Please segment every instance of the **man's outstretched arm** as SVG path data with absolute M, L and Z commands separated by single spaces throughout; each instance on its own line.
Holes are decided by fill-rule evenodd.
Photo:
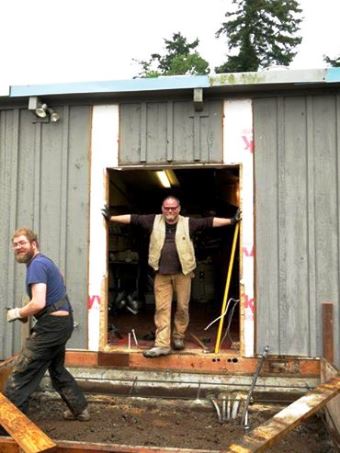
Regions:
M 106 221 L 111 222 L 109 221 L 123 224 L 130 224 L 131 222 L 131 214 L 116 215 L 112 215 L 110 214 L 110 210 L 108 206 L 105 206 L 102 210 L 102 214 L 104 217 Z
M 213 227 L 220 227 L 230 225 L 234 225 L 240 221 L 241 219 L 241 213 L 240 209 L 238 209 L 235 215 L 231 218 L 224 218 L 214 217 L 213 220 Z

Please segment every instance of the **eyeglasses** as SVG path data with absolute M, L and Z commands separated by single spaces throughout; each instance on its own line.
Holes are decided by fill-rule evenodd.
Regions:
M 163 206 L 163 209 L 166 211 L 174 211 L 178 209 L 179 207 L 179 205 L 178 205 L 174 207 L 169 207 Z
M 12 248 L 14 249 L 22 247 L 30 243 L 28 242 L 30 241 L 20 241 L 16 243 L 12 243 Z

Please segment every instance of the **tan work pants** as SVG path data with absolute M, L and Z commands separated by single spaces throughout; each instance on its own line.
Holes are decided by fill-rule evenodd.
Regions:
M 193 274 L 186 275 L 182 274 L 166 275 L 156 274 L 154 281 L 154 289 L 156 309 L 155 314 L 156 337 L 155 342 L 155 347 L 171 347 L 171 311 L 173 295 L 175 293 L 177 297 L 177 304 L 174 319 L 173 339 L 184 339 L 185 333 L 189 323 L 189 306 L 191 287 L 191 282 Z

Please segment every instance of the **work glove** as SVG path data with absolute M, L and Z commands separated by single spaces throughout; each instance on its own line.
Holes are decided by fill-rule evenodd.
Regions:
M 235 214 L 231 219 L 231 225 L 235 225 L 236 223 L 240 222 L 241 218 L 242 218 L 241 215 L 242 214 L 240 208 L 238 208 L 237 212 Z
M 18 319 L 21 320 L 23 319 L 21 315 L 20 314 L 20 308 L 16 307 L 16 308 L 9 309 L 7 312 L 7 320 L 8 322 L 12 322 Z
M 110 209 L 106 204 L 103 209 L 101 211 L 103 216 L 107 222 L 109 222 L 111 217 Z

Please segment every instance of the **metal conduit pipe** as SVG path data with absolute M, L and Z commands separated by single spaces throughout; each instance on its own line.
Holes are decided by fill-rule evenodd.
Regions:
M 136 375 L 133 381 L 132 385 L 130 389 L 129 394 L 131 396 L 135 387 L 137 384 L 138 377 Z
M 236 419 L 238 413 L 240 402 L 240 400 L 239 399 L 235 399 L 232 406 L 231 418 L 234 419 Z
M 227 420 L 227 397 L 228 396 L 224 395 L 222 397 L 222 420 L 225 421 Z
M 232 401 L 229 395 L 228 394 L 227 405 L 227 410 L 226 419 L 229 420 L 230 420 L 231 416 L 231 409 Z
M 209 398 L 209 399 L 215 408 L 217 413 L 219 423 L 223 423 L 223 419 L 221 411 L 217 401 L 213 398 Z
M 262 354 L 259 358 L 259 360 L 257 366 L 252 382 L 251 386 L 248 393 L 247 398 L 245 403 L 241 422 L 244 426 L 245 431 L 246 431 L 250 430 L 248 409 L 249 405 L 256 383 L 256 381 L 258 377 L 262 367 L 265 359 L 269 351 L 269 345 L 265 346 Z

